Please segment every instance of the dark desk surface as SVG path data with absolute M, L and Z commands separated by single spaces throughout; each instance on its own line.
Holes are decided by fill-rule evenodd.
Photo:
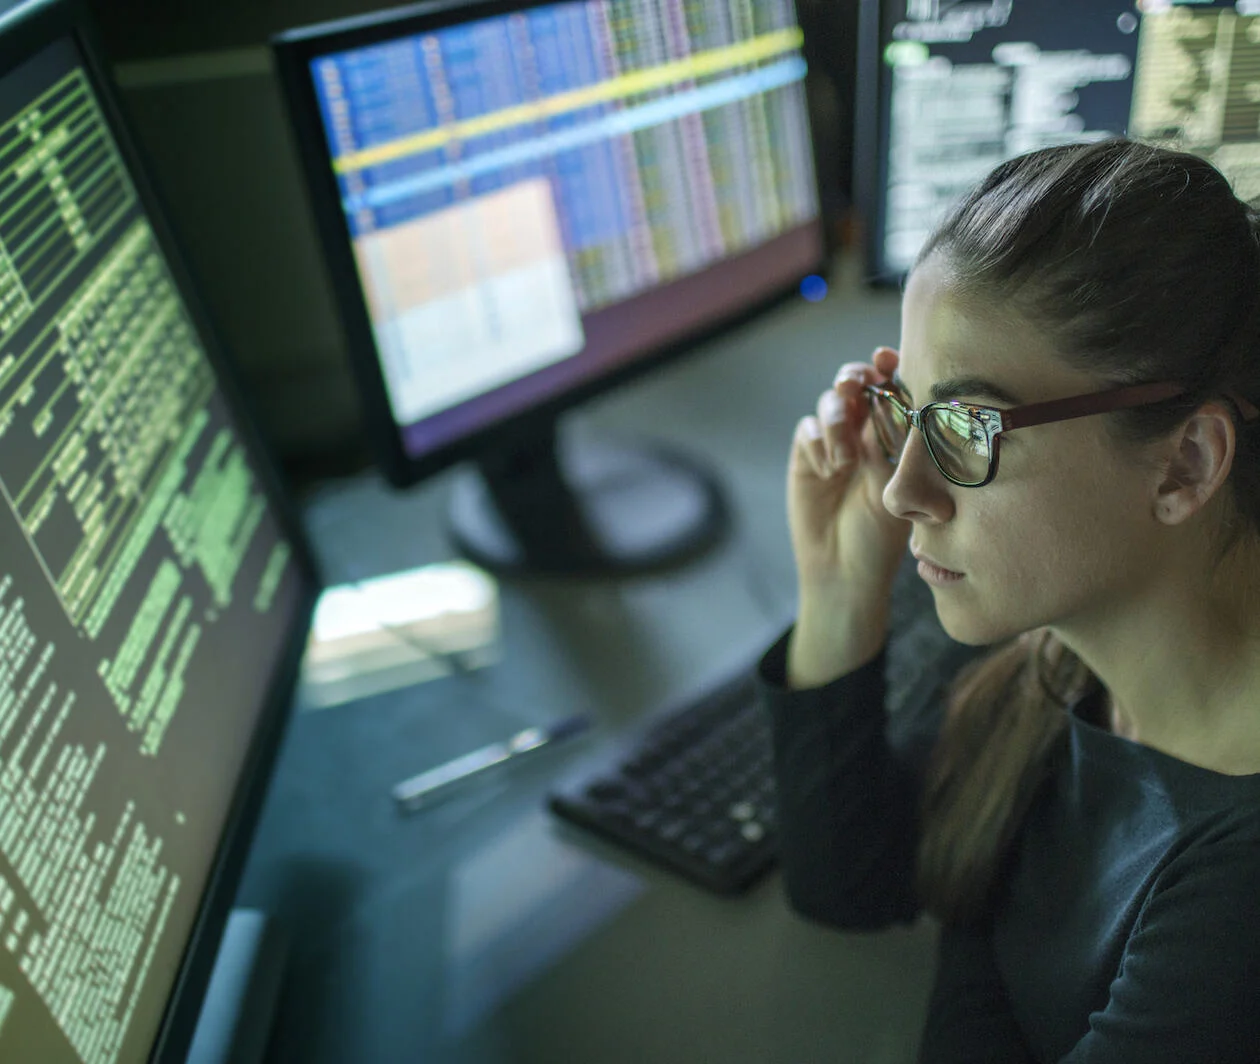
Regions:
M 708 460 L 724 477 L 736 519 L 730 539 L 699 562 L 672 573 L 617 582 L 514 579 L 500 582 L 502 659 L 488 669 L 294 717 L 238 900 L 277 914 L 294 936 L 272 1060 L 286 1062 L 528 1062 L 540 1064 L 857 1062 L 875 1064 L 912 1061 L 933 970 L 935 935 L 929 923 L 875 934 L 844 934 L 808 925 L 786 908 L 777 874 L 738 900 L 721 899 L 565 828 L 542 809 L 549 779 L 579 766 L 640 717 L 756 656 L 792 615 L 795 587 L 783 505 L 783 471 L 792 430 L 842 363 L 898 337 L 897 295 L 868 292 L 843 277 L 823 304 L 793 302 L 670 367 L 576 412 L 566 423 L 573 434 L 652 432 Z M 396 495 L 371 477 L 325 486 L 306 505 L 308 527 L 331 582 L 452 558 L 441 528 L 449 477 L 441 477 L 417 491 Z M 448 803 L 403 819 L 387 796 L 392 783 L 517 729 L 580 711 L 592 713 L 598 726 L 585 737 L 534 756 Z

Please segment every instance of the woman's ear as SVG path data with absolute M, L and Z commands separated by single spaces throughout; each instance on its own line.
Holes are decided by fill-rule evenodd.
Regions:
M 1180 524 L 1201 510 L 1223 485 L 1232 467 L 1236 440 L 1234 423 L 1228 405 L 1214 401 L 1205 404 L 1188 419 L 1165 446 L 1162 483 L 1158 486 L 1154 502 L 1155 518 L 1166 524 Z

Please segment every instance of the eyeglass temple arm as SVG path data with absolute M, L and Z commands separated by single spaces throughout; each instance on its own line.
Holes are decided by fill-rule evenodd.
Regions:
M 1072 398 L 1031 404 L 1002 412 L 1002 429 L 1009 430 L 1153 403 L 1174 397 L 1186 390 L 1180 385 L 1169 382 L 1139 385 Z M 1226 395 L 1236 404 L 1245 420 L 1250 421 L 1260 417 L 1260 409 L 1244 398 L 1233 393 Z

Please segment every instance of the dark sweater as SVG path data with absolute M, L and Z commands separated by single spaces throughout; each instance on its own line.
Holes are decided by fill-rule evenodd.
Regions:
M 1099 708 L 1094 698 L 1070 706 L 1066 746 L 1020 829 L 992 914 L 980 927 L 942 929 L 940 963 L 921 1048 L 922 1062 L 970 1064 L 1061 1061 L 1081 1064 L 1225 1064 L 1260 1062 L 1260 776 L 1219 775 L 1114 735 L 1090 723 Z M 921 686 L 917 703 L 905 706 L 911 728 L 890 728 L 885 705 L 886 650 L 876 660 L 822 688 L 790 692 L 784 685 L 787 634 L 764 655 L 759 667 L 763 696 L 773 717 L 784 879 L 790 901 L 803 915 L 843 929 L 873 929 L 916 918 L 919 910 L 912 886 L 917 809 L 924 758 L 939 725 L 942 682 Z

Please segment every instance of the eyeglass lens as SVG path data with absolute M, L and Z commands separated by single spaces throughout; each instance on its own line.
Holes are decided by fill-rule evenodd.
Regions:
M 931 454 L 948 476 L 963 484 L 978 484 L 984 481 L 988 473 L 989 459 L 987 437 L 982 426 L 971 417 L 965 409 L 954 407 L 937 407 L 927 411 L 923 423 Z M 898 460 L 908 437 L 911 425 L 897 405 L 878 395 L 872 395 L 872 418 L 881 444 L 890 458 Z

